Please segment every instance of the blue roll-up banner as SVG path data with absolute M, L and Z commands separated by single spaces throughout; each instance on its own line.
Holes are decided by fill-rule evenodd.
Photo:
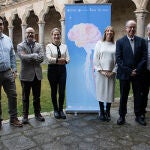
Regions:
M 96 99 L 95 84 L 95 76 L 93 64 L 93 58 L 94 48 L 97 41 L 101 39 L 105 28 L 111 24 L 111 4 L 76 4 L 74 5 L 65 5 L 65 15 L 66 21 L 65 19 L 66 35 L 66 44 L 67 44 L 71 60 L 67 67 L 67 75 L 66 98 L 66 112 L 72 112 L 76 113 L 81 112 L 99 112 L 99 105 Z

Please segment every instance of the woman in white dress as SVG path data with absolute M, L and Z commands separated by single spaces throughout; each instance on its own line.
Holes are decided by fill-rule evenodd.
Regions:
M 114 100 L 115 81 L 116 67 L 115 63 L 115 59 L 116 45 L 114 41 L 114 37 L 115 33 L 113 27 L 111 26 L 109 26 L 105 29 L 104 34 L 102 41 L 98 41 L 95 47 L 93 62 L 94 60 L 94 66 L 96 73 L 96 95 L 98 102 L 99 100 L 100 111 L 100 115 L 99 119 L 103 121 L 109 121 L 111 120 L 110 113 L 111 104 Z M 104 103 L 106 103 L 106 112 L 104 109 Z

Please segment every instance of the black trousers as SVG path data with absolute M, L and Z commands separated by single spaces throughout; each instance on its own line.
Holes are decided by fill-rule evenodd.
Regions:
M 143 79 L 141 85 L 142 99 L 144 101 L 144 105 L 143 108 L 146 113 L 146 109 L 148 101 L 148 97 L 150 86 L 150 71 L 148 70 L 147 69 L 143 76 Z
M 50 84 L 51 90 L 51 97 L 54 110 L 59 111 L 63 110 L 64 101 L 65 95 L 66 79 L 66 66 L 64 65 L 59 65 L 53 64 L 55 65 L 50 64 L 49 66 L 48 64 L 48 79 Z M 58 101 L 57 99 L 57 91 L 59 96 Z
M 120 99 L 119 114 L 121 116 L 125 116 L 127 112 L 127 102 L 130 89 L 130 85 L 132 84 L 133 95 L 134 99 L 134 112 L 136 116 L 143 115 L 144 113 L 144 108 L 143 110 L 144 103 L 142 99 L 141 92 L 141 87 L 140 89 L 142 79 L 137 77 L 132 77 L 128 80 L 119 80 L 120 82 Z
M 28 115 L 29 111 L 29 99 L 31 88 L 32 90 L 33 97 L 33 101 L 34 111 L 35 115 L 38 115 L 39 114 L 41 109 L 40 102 L 41 86 L 41 80 L 38 80 L 36 76 L 35 77 L 33 81 L 23 81 L 21 80 L 22 91 L 22 95 L 23 109 L 23 115 Z

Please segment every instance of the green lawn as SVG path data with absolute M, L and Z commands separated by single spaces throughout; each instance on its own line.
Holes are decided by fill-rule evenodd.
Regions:
M 43 64 L 42 66 L 43 72 L 43 76 L 41 92 L 41 112 L 48 112 L 52 111 L 53 107 L 52 106 L 50 95 L 50 88 L 49 83 L 47 79 L 47 64 Z M 17 95 L 18 112 L 18 116 L 22 116 L 22 100 L 21 95 L 22 91 L 21 90 L 21 83 L 20 85 L 19 77 L 16 78 Z M 3 119 L 7 119 L 9 118 L 8 111 L 7 102 L 8 104 L 7 98 L 2 88 L 2 113 L 3 113 L 2 115 Z M 32 94 L 31 92 L 30 102 L 29 113 L 32 114 L 33 114 Z M 116 83 L 115 97 L 119 97 L 119 93 L 118 80 Z M 17 62 L 18 71 L 19 73 L 20 68 L 20 64 L 18 60 Z

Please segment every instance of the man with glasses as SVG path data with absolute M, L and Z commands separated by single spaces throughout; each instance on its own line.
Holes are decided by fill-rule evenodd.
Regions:
M 23 116 L 22 123 L 25 124 L 29 123 L 28 117 L 29 111 L 29 101 L 30 91 L 32 87 L 33 101 L 34 111 L 35 115 L 35 119 L 39 121 L 45 121 L 44 117 L 40 114 L 41 107 L 40 104 L 41 83 L 42 77 L 42 69 L 40 64 L 43 62 L 44 58 L 44 53 L 41 45 L 35 41 L 35 32 L 33 28 L 29 27 L 26 30 L 26 37 L 25 41 L 21 42 L 17 47 L 18 55 L 21 61 L 21 65 L 20 78 L 22 89 L 22 93 L 23 111 Z
M 146 125 L 145 116 L 145 112 L 143 108 L 144 104 L 143 100 L 142 99 L 141 85 L 143 78 L 143 73 L 145 70 L 147 57 L 146 46 L 144 39 L 141 38 L 137 36 L 135 36 L 136 30 L 136 23 L 134 20 L 130 20 L 126 22 L 126 31 L 127 35 L 120 39 L 116 42 L 116 60 L 118 68 L 117 71 L 117 78 L 119 79 L 120 85 L 120 99 L 119 114 L 120 116 L 116 123 L 119 125 L 123 125 L 125 122 L 125 118 L 127 111 L 127 102 L 130 88 L 130 84 L 132 84 L 133 93 L 134 99 L 134 112 L 136 117 L 135 120 L 137 122 L 141 125 Z
M 16 59 L 14 50 L 12 42 L 10 38 L 4 34 L 3 35 L 4 25 L 3 19 L 4 18 L 0 17 L 0 129 L 2 126 L 2 117 L 1 100 L 1 90 L 2 86 L 8 98 L 8 111 L 10 115 L 10 124 L 16 127 L 22 127 L 22 122 L 21 124 L 17 117 L 17 97 L 15 81 L 17 71 L 16 66 Z

